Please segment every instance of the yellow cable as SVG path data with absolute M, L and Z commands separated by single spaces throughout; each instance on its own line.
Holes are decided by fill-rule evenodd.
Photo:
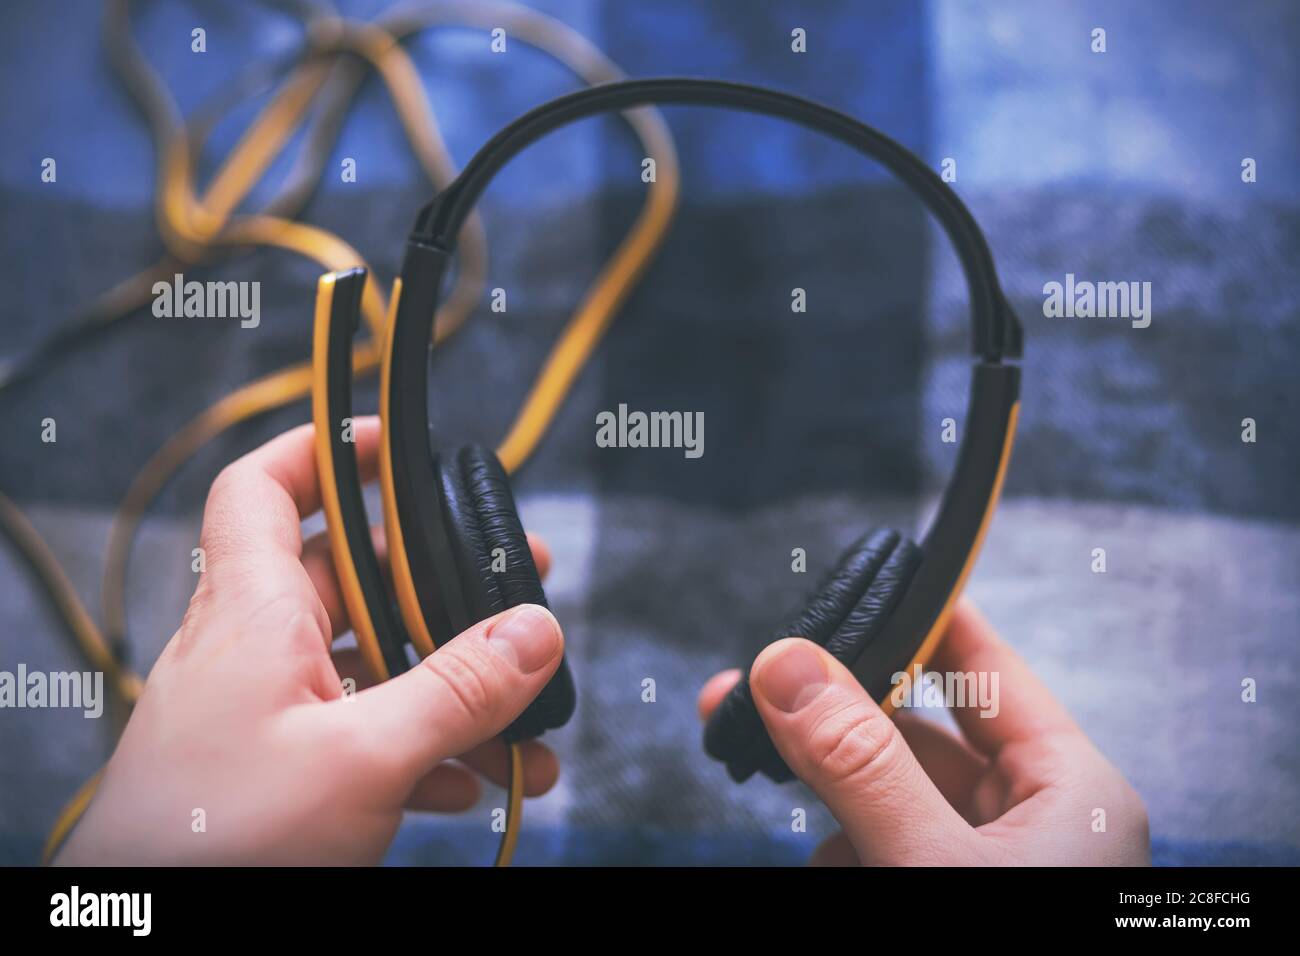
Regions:
M 506 470 L 513 471 L 532 453 L 577 374 L 665 236 L 677 200 L 679 173 L 672 138 L 658 111 L 642 108 L 625 114 L 649 154 L 655 158 L 659 175 L 635 224 L 556 343 L 521 412 L 498 451 Z M 233 424 L 305 396 L 310 386 L 310 372 L 305 363 L 240 389 L 184 427 L 152 457 L 129 488 L 111 530 L 103 589 L 104 613 L 109 634 L 117 641 L 125 635 L 125 576 L 131 543 L 144 512 L 174 471 L 203 444 Z M 594 46 L 556 21 L 510 3 L 455 4 L 405 11 L 395 16 L 395 28 L 410 31 L 441 23 L 461 22 L 482 27 L 499 23 L 524 42 L 549 51 L 591 84 L 617 79 L 622 75 Z M 247 217 L 227 228 L 227 242 L 252 244 L 276 236 L 280 244 L 306 254 L 335 238 L 311 227 Z M 359 44 L 374 63 L 392 62 L 380 72 L 395 90 L 413 83 L 423 92 L 411 63 L 373 30 L 357 30 Z M 471 303 L 453 293 L 435 325 L 435 343 L 457 329 Z M 363 312 L 372 331 L 382 328 L 385 307 L 378 283 L 367 283 Z M 438 174 L 452 171 L 440 163 L 437 133 L 410 137 L 428 164 L 439 163 Z M 372 373 L 378 365 L 377 347 L 369 342 L 353 355 L 356 376 Z M 338 247 L 322 264 L 334 271 L 360 263 L 360 257 L 339 240 Z M 404 124 L 417 122 L 419 101 L 403 96 L 398 109 Z M 182 181 L 184 176 L 168 172 L 168 182 Z M 463 266 L 457 280 L 468 273 Z
M 196 259 L 203 249 L 186 243 L 274 245 L 300 252 L 332 271 L 364 263 L 355 250 L 331 234 L 299 223 L 262 216 L 244 217 L 224 227 L 225 216 L 256 182 L 281 148 L 324 77 L 320 63 L 301 69 L 252 126 L 215 179 L 204 203 L 194 199 L 190 177 L 189 137 L 172 120 L 167 96 L 138 54 L 127 68 L 136 74 L 144 107 L 164 131 L 160 224 L 173 253 L 180 259 Z M 232 424 L 305 393 L 310 386 L 310 363 L 304 363 L 261 379 L 224 398 L 176 434 L 156 453 L 131 487 L 110 537 L 110 553 L 106 568 L 105 601 L 111 635 L 124 633 L 125 606 L 114 598 L 124 593 L 124 561 L 113 560 L 123 530 L 130 536 L 139 518 L 123 527 L 121 514 L 142 513 L 173 471 L 199 447 Z M 407 107 L 402 118 L 420 131 L 411 139 L 439 185 L 444 186 L 455 173 L 432 120 Z M 367 54 L 376 65 L 385 64 L 388 79 L 409 83 L 415 72 L 399 46 L 384 43 L 372 27 L 358 31 Z M 111 661 L 113 674 L 118 672 L 117 660 L 70 588 L 54 590 L 60 596 L 66 591 L 76 603 L 66 615 L 89 658 Z M 96 776 L 60 814 L 46 848 L 47 863 L 82 814 L 95 790 Z M 375 284 L 362 303 L 372 329 L 381 332 L 386 306 Z M 354 362 L 360 373 L 377 367 L 377 352 L 372 344 L 359 348 Z M 128 673 L 118 683 L 120 696 L 131 704 L 139 694 L 140 679 Z M 124 1 L 111 4 L 108 19 L 122 25 L 126 10 Z M 471 284 L 481 269 L 462 270 L 460 285 Z M 48 553 L 53 570 L 46 576 L 57 584 L 61 571 Z M 466 314 L 477 289 L 458 303 Z M 131 57 L 129 32 L 123 30 L 117 40 L 126 42 Z M 458 319 L 445 324 L 454 329 Z
M 95 794 L 104 772 L 102 767 L 77 790 L 61 810 L 45 841 L 42 851 L 42 865 L 48 866 L 74 827 L 84 814 Z
M 124 31 L 131 86 L 152 118 L 160 146 L 159 224 L 162 235 L 177 259 L 195 261 L 213 246 L 273 245 L 307 255 L 332 271 L 365 263 L 350 246 L 323 230 L 275 217 L 250 215 L 225 220 L 282 148 L 327 72 L 314 61 L 301 68 L 244 135 L 201 201 L 193 195 L 189 138 L 177 121 L 174 105 Z M 354 50 L 369 60 L 389 88 L 420 162 L 441 189 L 455 172 L 438 132 L 417 74 L 395 36 L 444 21 L 489 28 L 503 23 L 518 38 L 553 54 L 591 84 L 616 79 L 622 74 L 593 46 L 558 22 L 511 3 L 453 4 L 398 13 L 392 34 L 368 24 L 317 25 L 321 49 Z M 517 468 L 536 446 L 577 373 L 661 243 L 677 201 L 678 169 L 671 136 L 657 111 L 642 108 L 625 114 L 661 173 L 637 221 L 562 334 L 499 453 L 508 471 Z M 143 514 L 173 472 L 203 444 L 233 424 L 305 396 L 310 391 L 311 365 L 305 362 L 260 379 L 232 393 L 185 426 L 152 457 L 130 487 L 112 528 L 104 584 L 105 616 L 112 636 L 125 635 L 125 575 L 131 540 Z M 461 261 L 455 288 L 434 324 L 435 343 L 455 331 L 477 299 L 486 269 L 481 228 L 475 219 L 460 236 Z M 511 747 L 510 811 L 497 865 L 508 863 L 517 844 L 523 785 L 520 749 Z M 90 801 L 96 780 L 92 780 L 60 816 L 46 849 L 48 861 Z M 382 335 L 386 307 L 377 282 L 368 283 L 361 307 L 373 335 Z M 374 340 L 360 345 L 354 354 L 354 373 L 359 376 L 377 369 L 380 354 Z M 113 293 L 136 292 L 152 283 L 147 269 L 142 281 L 123 283 Z M 105 29 L 111 31 L 115 12 L 125 19 L 125 0 L 111 0 Z M 139 678 L 127 674 L 122 680 L 138 694 Z M 86 649 L 95 641 L 76 631 Z M 158 276 L 167 261 L 152 270 Z
M 9 538 L 14 542 L 47 589 L 51 599 L 59 609 L 91 667 L 104 673 L 111 686 L 122 700 L 132 703 L 138 696 L 142 683 L 136 675 L 123 669 L 111 651 L 57 559 L 37 530 L 7 496 L 0 494 L 0 524 Z
M 665 235 L 677 200 L 677 160 L 671 137 L 658 112 L 642 109 L 625 114 L 658 167 L 659 176 L 637 221 L 554 346 L 524 406 L 498 452 L 508 472 L 517 469 L 537 445 L 576 376 Z M 177 467 L 214 436 L 242 420 L 305 396 L 312 378 L 305 363 L 245 386 L 188 424 L 151 457 L 128 490 L 110 532 L 103 592 L 105 621 L 115 641 L 125 636 L 126 563 L 136 529 L 148 506 Z M 562 24 L 512 4 L 447 4 L 445 8 L 412 9 L 398 25 L 408 31 L 444 22 L 467 22 L 475 27 L 501 23 L 520 39 L 556 54 L 589 83 L 607 82 L 622 75 L 597 49 Z M 362 263 L 353 249 L 320 229 L 261 217 L 244 217 L 213 238 L 213 243 L 271 243 L 310 255 L 331 271 Z M 378 29 L 355 28 L 354 42 L 377 67 L 396 95 L 403 124 L 418 126 L 421 109 L 429 109 L 411 62 Z M 478 293 L 481 278 L 462 266 L 456 288 L 438 318 L 434 341 L 441 341 L 457 327 Z M 434 179 L 454 173 L 436 130 L 410 136 Z M 362 310 L 373 333 L 381 329 L 386 308 L 377 282 L 368 283 Z M 377 369 L 377 347 L 360 345 L 355 358 L 356 376 Z M 192 198 L 170 199 L 170 220 L 183 226 Z M 168 183 L 185 182 L 185 173 L 171 172 L 184 151 L 176 147 L 168 171 Z M 252 182 L 247 176 L 218 176 L 218 181 Z M 418 97 L 397 94 L 412 86 L 421 92 Z M 241 142 L 261 142 L 251 134 Z M 466 258 L 481 260 L 472 254 L 472 241 Z M 183 134 L 174 134 L 173 142 L 184 140 Z
M 521 827 L 524 779 L 522 748 L 519 743 L 510 743 L 509 748 L 509 778 L 507 782 L 508 802 L 504 832 L 494 863 L 495 867 L 505 867 L 511 864 L 518 843 Z
M 656 164 L 657 181 L 649 186 L 647 200 L 634 224 L 551 349 L 541 371 L 497 453 L 507 472 L 514 472 L 535 450 L 577 375 L 666 237 L 679 197 L 680 174 L 674 142 L 659 110 L 641 107 L 622 114 Z M 439 24 L 455 24 L 486 29 L 502 27 L 511 38 L 546 50 L 571 68 L 585 82 L 591 85 L 623 79 L 622 71 L 590 41 L 555 20 L 514 4 L 472 0 L 395 12 L 384 26 L 395 33 L 417 21 L 423 27 Z
M 284 124 L 300 117 L 306 106 L 295 78 L 290 81 L 291 96 L 278 95 L 240 143 L 252 156 L 250 161 L 233 154 L 215 180 L 222 202 L 216 219 L 193 194 L 189 178 L 188 136 L 174 130 L 167 139 L 160 210 L 165 235 L 179 259 L 194 253 L 186 243 L 205 241 L 212 245 L 273 245 L 308 256 L 329 271 L 368 265 L 352 247 L 328 232 L 300 223 L 268 216 L 242 216 L 218 229 L 219 219 L 241 199 L 237 191 L 250 189 L 274 156 L 269 146 L 286 142 L 287 136 L 262 120 L 270 113 Z M 182 428 L 147 462 L 129 488 L 110 530 L 102 596 L 107 632 L 115 644 L 125 639 L 125 583 L 131 542 L 147 508 L 177 468 L 208 441 L 234 424 L 306 396 L 310 386 L 310 362 L 303 362 L 238 389 Z M 335 28 L 317 30 L 341 50 L 355 49 L 375 66 L 393 94 L 410 141 L 436 188 L 445 188 L 456 171 L 436 125 L 415 68 L 401 47 L 372 25 L 339 23 Z M 434 325 L 436 333 L 445 337 L 460 327 L 480 293 L 485 276 L 486 242 L 476 216 L 461 234 L 466 244 L 466 264 L 460 270 L 452 293 Z M 378 283 L 367 283 L 361 309 L 373 336 L 382 337 L 387 307 Z M 378 369 L 378 351 L 375 343 L 365 343 L 353 354 L 354 374 L 359 377 Z M 135 51 L 127 68 L 137 75 L 137 86 L 162 87 L 151 69 Z M 144 105 L 167 102 L 166 92 L 157 90 L 141 98 Z M 154 115 L 164 124 L 173 110 L 155 106 Z M 323 74 L 312 73 L 309 79 L 323 82 Z M 193 226 L 196 217 L 204 224 L 200 231 Z M 132 43 L 128 34 L 117 42 Z

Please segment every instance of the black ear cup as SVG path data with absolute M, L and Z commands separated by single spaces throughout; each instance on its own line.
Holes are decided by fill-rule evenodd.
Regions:
M 493 452 L 479 446 L 463 446 L 453 451 L 438 455 L 436 461 L 443 498 L 446 531 L 459 573 L 461 589 L 473 623 L 482 620 L 524 602 L 548 606 L 505 472 Z M 575 686 L 565 659 L 542 692 L 503 734 L 509 742 L 528 739 L 565 724 L 573 714 L 576 704 Z M 436 645 L 451 639 L 455 634 L 432 633 Z
M 921 559 L 918 547 L 895 530 L 877 529 L 864 536 L 847 550 L 836 567 L 823 579 L 803 610 L 776 634 L 771 641 L 798 635 L 819 644 L 847 666 L 851 666 L 861 651 L 873 640 L 903 594 Z M 758 770 L 780 783 L 794 778 L 772 743 L 753 702 L 746 669 L 744 675 L 717 708 L 706 726 L 703 745 L 710 756 L 727 764 L 731 777 L 741 783 Z

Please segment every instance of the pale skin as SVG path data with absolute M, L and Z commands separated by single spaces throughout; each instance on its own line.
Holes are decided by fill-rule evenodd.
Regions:
M 200 541 L 207 561 L 187 613 L 155 665 L 87 813 L 55 859 L 60 864 L 371 864 L 382 860 L 406 809 L 457 813 L 477 804 L 481 778 L 504 783 L 508 752 L 497 736 L 535 698 L 560 664 L 564 637 L 550 612 L 531 604 L 512 609 L 466 630 L 406 674 L 374 686 L 355 650 L 335 650 L 332 643 L 351 628 L 324 534 L 303 541 L 300 522 L 321 508 L 312 427 L 287 432 L 223 470 L 208 496 Z M 1001 676 L 1000 712 L 993 720 L 957 710 L 962 739 L 908 714 L 889 720 L 840 664 L 808 641 L 789 639 L 766 648 L 750 670 L 756 704 L 783 758 L 827 805 L 844 829 L 812 855 L 818 864 L 1146 864 L 1150 859 L 1143 803 L 1023 663 L 968 603 L 961 602 L 931 665 L 940 670 L 997 670 Z M 538 796 L 553 787 L 560 771 L 554 754 L 540 742 L 523 746 L 525 793 Z M 364 417 L 354 424 L 362 480 L 373 479 L 377 466 L 378 422 Z M 740 672 L 715 675 L 699 695 L 702 716 L 712 712 Z M 544 576 L 551 560 L 543 543 L 529 535 L 535 561 Z M 1094 808 L 1107 811 L 1107 832 L 1093 831 Z M 377 552 L 386 559 L 382 531 L 375 530 Z M 358 692 L 344 693 L 350 677 Z
M 1001 702 L 996 716 L 985 718 L 973 707 L 952 709 L 960 736 L 906 710 L 889 719 L 842 664 L 811 642 L 793 637 L 764 648 L 750 670 L 754 700 L 777 748 L 791 769 L 823 800 L 843 829 L 815 850 L 811 862 L 817 865 L 1149 865 L 1150 849 L 1147 816 L 1141 798 L 1089 740 L 1044 685 L 968 600 L 959 601 L 929 667 L 940 672 L 998 672 Z M 700 715 L 707 717 L 741 674 L 734 670 L 717 674 L 700 693 Z M 1097 809 L 1105 810 L 1105 832 L 1094 830 Z
M 325 536 L 302 539 L 300 522 L 321 507 L 312 427 L 287 432 L 226 468 L 213 485 L 205 509 L 201 539 L 207 565 L 182 623 L 155 665 L 90 807 L 55 861 L 61 864 L 372 864 L 381 860 L 407 808 L 452 813 L 473 807 L 480 793 L 479 775 L 501 784 L 506 777 L 507 751 L 497 736 L 541 690 L 562 660 L 563 635 L 550 612 L 532 604 L 513 609 L 470 628 L 404 675 L 373 687 L 355 650 L 332 653 L 332 641 L 350 628 Z M 532 741 L 524 746 L 525 793 L 536 796 L 550 789 L 558 777 L 558 762 L 546 746 Z M 379 423 L 371 418 L 356 420 L 356 445 L 363 480 L 375 477 Z M 539 570 L 545 573 L 551 558 L 541 541 L 529 538 Z M 484 817 L 484 856 L 489 859 L 496 839 Z M 195 810 L 203 812 L 206 832 L 194 832 Z M 360 692 L 344 695 L 344 678 L 355 679 Z

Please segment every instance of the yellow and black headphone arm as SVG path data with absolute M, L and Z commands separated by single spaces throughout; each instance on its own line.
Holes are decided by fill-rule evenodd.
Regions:
M 405 633 L 389 602 L 370 534 L 355 448 L 350 442 L 353 339 L 360 326 L 360 305 L 368 275 L 365 269 L 357 268 L 320 277 L 315 308 L 312 365 L 312 409 L 320 487 L 335 570 L 359 649 L 368 667 L 379 681 L 408 670 Z M 504 831 L 494 865 L 509 866 L 518 842 L 522 818 L 523 788 L 522 750 L 518 744 L 508 745 L 508 801 Z M 400 605 L 412 607 L 408 580 L 404 591 L 398 569 L 407 567 L 399 526 L 387 529 L 389 553 Z M 422 620 L 408 617 L 408 633 L 422 632 L 424 641 L 412 641 L 422 658 L 435 650 Z M 383 464 L 387 441 L 381 437 L 380 457 Z M 391 493 L 384 491 L 385 511 L 390 509 Z M 381 482 L 389 482 L 381 463 Z M 394 289 L 394 300 L 400 295 L 400 285 Z
M 312 370 L 312 409 L 320 486 L 329 539 L 336 572 L 359 649 L 369 670 L 381 681 L 406 670 L 405 636 L 388 600 L 365 509 L 357 460 L 349 439 L 352 423 L 353 339 L 359 327 L 361 300 L 367 278 L 366 270 L 357 268 L 320 277 L 314 319 Z

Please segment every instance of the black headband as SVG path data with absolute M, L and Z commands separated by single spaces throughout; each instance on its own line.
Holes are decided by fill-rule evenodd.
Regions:
M 411 240 L 450 251 L 464 222 L 495 174 L 515 155 L 550 132 L 592 115 L 649 105 L 678 104 L 729 108 L 786 119 L 829 136 L 880 162 L 915 191 L 943 227 L 956 248 L 968 283 L 972 316 L 972 353 L 994 362 L 1021 354 L 1020 325 L 1001 292 L 989 248 L 973 216 L 952 189 L 914 154 L 884 134 L 832 108 L 793 95 L 756 86 L 707 79 L 661 78 L 617 82 L 573 92 L 527 112 L 500 131 L 480 149 L 455 180 L 420 212 Z

